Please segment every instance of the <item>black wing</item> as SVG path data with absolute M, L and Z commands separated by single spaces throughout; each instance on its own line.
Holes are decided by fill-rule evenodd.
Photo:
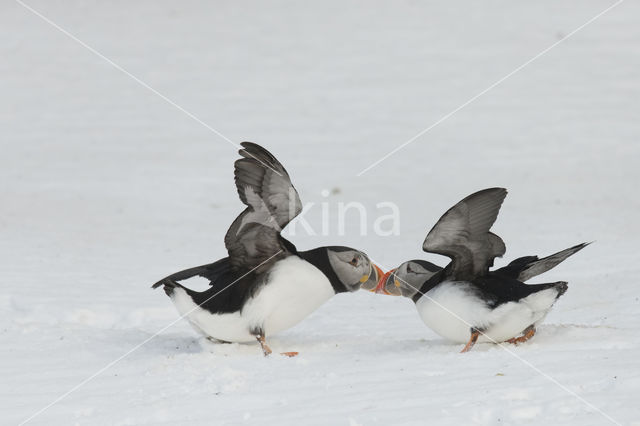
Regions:
M 527 256 L 516 259 L 506 266 L 495 271 L 495 273 L 511 277 L 524 282 L 553 268 L 591 243 L 582 243 L 540 259 L 536 256 Z
M 470 280 L 477 276 L 486 274 L 495 257 L 501 257 L 506 251 L 505 245 L 501 238 L 489 231 L 496 219 L 503 201 L 507 193 L 506 189 L 500 188 L 490 188 L 475 193 L 463 199 L 444 214 L 428 234 L 423 244 L 423 251 L 444 255 L 453 260 L 449 268 L 454 279 L 461 280 Z
M 302 209 L 302 204 L 285 168 L 273 155 L 259 145 L 244 141 L 239 152 L 242 158 L 235 162 L 235 182 L 240 199 L 247 207 L 233 222 L 225 237 L 225 242 L 232 265 L 239 270 L 251 270 L 264 263 L 268 264 L 286 255 L 288 251 L 295 250 L 292 244 L 281 237 L 280 232 Z
M 244 302 L 251 294 L 252 289 L 256 288 L 256 279 L 257 271 L 240 271 L 234 268 L 228 256 L 213 263 L 187 269 L 173 274 L 155 283 L 152 287 L 164 286 L 165 291 L 168 295 L 172 295 L 175 288 L 179 287 L 185 290 L 191 297 L 195 303 L 212 313 L 225 313 L 236 312 L 241 309 Z M 200 292 L 190 289 L 180 283 L 187 279 L 198 276 L 209 279 L 211 287 L 207 290 Z
M 232 271 L 232 267 L 228 257 L 227 257 L 210 264 L 194 267 L 177 272 L 159 281 L 152 286 L 154 289 L 164 284 L 168 281 L 182 281 L 191 278 L 195 276 L 199 276 L 210 280 L 210 285 L 214 285 L 218 278 Z

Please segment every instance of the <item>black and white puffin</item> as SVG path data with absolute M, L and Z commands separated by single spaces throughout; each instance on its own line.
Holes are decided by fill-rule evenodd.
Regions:
M 212 263 L 177 272 L 155 283 L 152 288 L 162 286 L 173 302 L 181 316 L 185 317 L 196 330 L 211 340 L 222 342 L 246 342 L 258 340 L 265 356 L 272 352 L 265 341 L 265 337 L 294 326 L 337 293 L 357 291 L 363 285 L 369 289 L 375 288 L 383 273 L 362 251 L 347 247 L 335 246 L 321 247 L 307 251 L 298 251 L 293 244 L 281 236 L 281 230 L 302 211 L 302 204 L 285 168 L 272 154 L 257 144 L 243 141 L 239 154 L 243 157 L 235 162 L 235 182 L 240 199 L 247 207 L 233 222 L 224 239 L 229 256 Z M 198 276 L 210 279 L 210 288 L 201 293 L 183 286 L 180 282 Z M 294 356 L 297 352 L 286 352 L 285 355 Z
M 588 244 L 583 243 L 541 259 L 536 256 L 528 256 L 516 259 L 508 265 L 494 271 L 488 271 L 496 257 L 502 257 L 507 248 L 501 238 L 489 231 L 495 221 L 507 191 L 502 188 L 490 188 L 475 193 L 463 199 L 444 214 L 428 234 L 423 244 L 423 251 L 448 256 L 452 261 L 444 268 L 423 260 L 408 261 L 386 273 L 376 288 L 377 293 L 406 296 L 412 299 L 424 323 L 441 336 L 452 341 L 467 344 L 461 352 L 469 351 L 477 341 L 521 343 L 535 335 L 536 327 L 545 317 L 557 299 L 567 291 L 567 282 L 562 281 L 551 283 L 528 285 L 523 282 L 551 269 Z

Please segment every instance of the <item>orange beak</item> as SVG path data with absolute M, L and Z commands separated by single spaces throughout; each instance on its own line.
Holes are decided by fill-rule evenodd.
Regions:
M 378 283 L 381 277 L 385 275 L 382 269 L 375 264 L 372 264 L 373 268 L 374 267 L 376 274 L 377 279 L 378 277 Z
M 387 292 L 385 288 L 385 285 L 388 278 L 396 269 L 391 269 L 381 277 L 379 281 L 377 286 L 374 291 L 377 294 L 382 294 L 391 295 L 391 293 Z
M 369 277 L 368 277 L 366 281 L 362 282 L 363 287 L 362 288 L 368 291 L 375 292 L 375 287 L 384 273 L 380 267 L 373 263 L 371 263 L 373 270 Z

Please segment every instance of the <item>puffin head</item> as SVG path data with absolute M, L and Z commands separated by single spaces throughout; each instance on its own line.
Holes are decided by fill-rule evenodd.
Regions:
M 379 294 L 384 294 L 397 296 L 412 297 L 416 294 L 425 282 L 441 269 L 437 266 L 429 262 L 421 260 L 413 260 L 405 262 L 396 268 L 389 271 L 381 277 L 374 291 Z
M 382 270 L 376 265 L 371 262 L 367 255 L 358 250 L 347 247 L 332 246 L 326 248 L 328 259 L 335 276 L 339 282 L 346 290 L 351 292 L 359 290 L 361 288 L 373 291 L 378 283 L 383 274 Z

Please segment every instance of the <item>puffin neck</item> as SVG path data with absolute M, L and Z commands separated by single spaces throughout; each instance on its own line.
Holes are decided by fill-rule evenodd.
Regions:
M 336 294 L 349 291 L 343 283 L 340 280 L 334 270 L 329 260 L 326 247 L 320 247 L 318 248 L 306 251 L 298 251 L 298 256 L 310 263 L 320 270 L 327 278 L 330 282 Z
M 415 303 L 429 291 L 439 284 L 445 280 L 446 272 L 445 273 L 446 268 L 444 268 L 437 272 L 424 282 L 412 297 L 413 302 Z

